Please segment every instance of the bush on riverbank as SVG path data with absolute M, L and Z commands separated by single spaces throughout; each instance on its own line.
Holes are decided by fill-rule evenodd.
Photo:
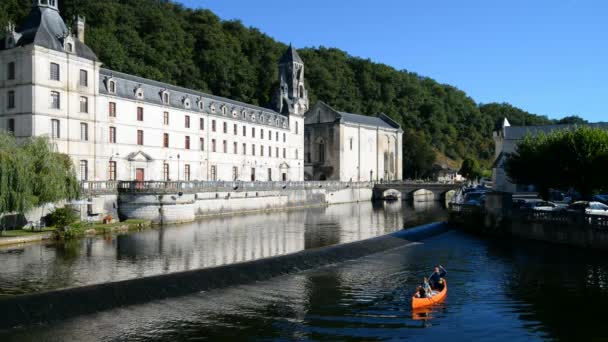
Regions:
M 98 235 L 109 234 L 117 232 L 123 232 L 140 230 L 152 227 L 151 226 L 151 222 L 147 220 L 130 219 L 125 221 L 108 224 L 98 223 L 76 222 L 61 228 L 57 228 L 54 232 L 54 238 L 60 240 L 68 240 L 83 237 L 89 235 Z
M 47 224 L 50 226 L 60 227 L 64 227 L 69 225 L 77 221 L 78 221 L 78 215 L 73 209 L 68 207 L 58 208 L 48 215 L 47 220 Z

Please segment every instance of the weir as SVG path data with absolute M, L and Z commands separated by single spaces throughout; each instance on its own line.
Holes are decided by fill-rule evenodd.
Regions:
M 285 255 L 217 267 L 187 271 L 109 283 L 4 298 L 0 299 L 0 328 L 7 328 L 64 319 L 70 317 L 97 312 L 120 306 L 132 305 L 165 298 L 179 296 L 262 280 L 354 259 L 406 245 L 446 232 L 449 228 L 446 223 L 434 223 L 366 240 L 303 251 Z

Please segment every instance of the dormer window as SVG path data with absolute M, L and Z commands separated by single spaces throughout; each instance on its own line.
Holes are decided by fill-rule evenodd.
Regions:
M 191 105 L 190 99 L 188 97 L 184 97 L 183 99 L 183 103 L 185 108 L 190 109 Z
M 168 105 L 170 102 L 170 95 L 168 91 L 166 90 L 165 90 L 161 92 L 161 95 L 163 104 Z
M 143 99 L 144 97 L 144 93 L 143 89 L 140 84 L 139 86 L 135 88 L 134 93 L 135 91 L 135 96 L 139 99 Z
M 108 83 L 108 89 L 109 93 L 114 94 L 116 93 L 116 82 L 113 80 L 109 80 Z
M 204 102 L 202 98 L 199 98 L 197 101 L 197 105 L 200 111 L 201 109 L 201 112 L 204 108 Z
M 232 116 L 236 118 L 238 114 L 238 110 L 237 112 L 236 108 L 233 108 L 232 112 Z
M 256 116 L 257 115 L 253 114 L 251 116 L 251 121 L 255 121 L 256 120 Z
M 222 105 L 221 110 L 223 115 L 226 115 L 227 113 L 227 109 L 226 105 Z
M 216 112 L 216 108 L 215 104 L 211 104 L 210 107 L 211 112 L 214 113 Z
M 71 43 L 67 43 L 66 46 L 66 51 L 70 53 L 74 52 L 73 51 L 73 44 Z

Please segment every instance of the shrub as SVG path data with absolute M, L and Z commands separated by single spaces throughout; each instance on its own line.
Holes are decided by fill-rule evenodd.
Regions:
M 71 208 L 67 207 L 62 207 L 64 208 L 59 208 L 53 211 L 48 217 L 48 223 L 50 226 L 54 226 L 58 228 L 64 227 L 68 225 L 77 221 L 78 217 L 77 213 Z

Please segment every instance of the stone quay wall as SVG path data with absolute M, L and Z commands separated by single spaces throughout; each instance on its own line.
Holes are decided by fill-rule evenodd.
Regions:
M 472 233 L 503 237 L 513 237 L 601 250 L 608 250 L 608 216 L 600 215 L 590 215 L 583 213 L 556 211 L 552 212 L 516 209 L 512 208 L 512 198 L 510 194 L 502 193 L 492 193 L 487 195 L 485 207 L 479 207 L 454 204 L 450 204 L 449 217 L 449 223 L 453 226 Z

